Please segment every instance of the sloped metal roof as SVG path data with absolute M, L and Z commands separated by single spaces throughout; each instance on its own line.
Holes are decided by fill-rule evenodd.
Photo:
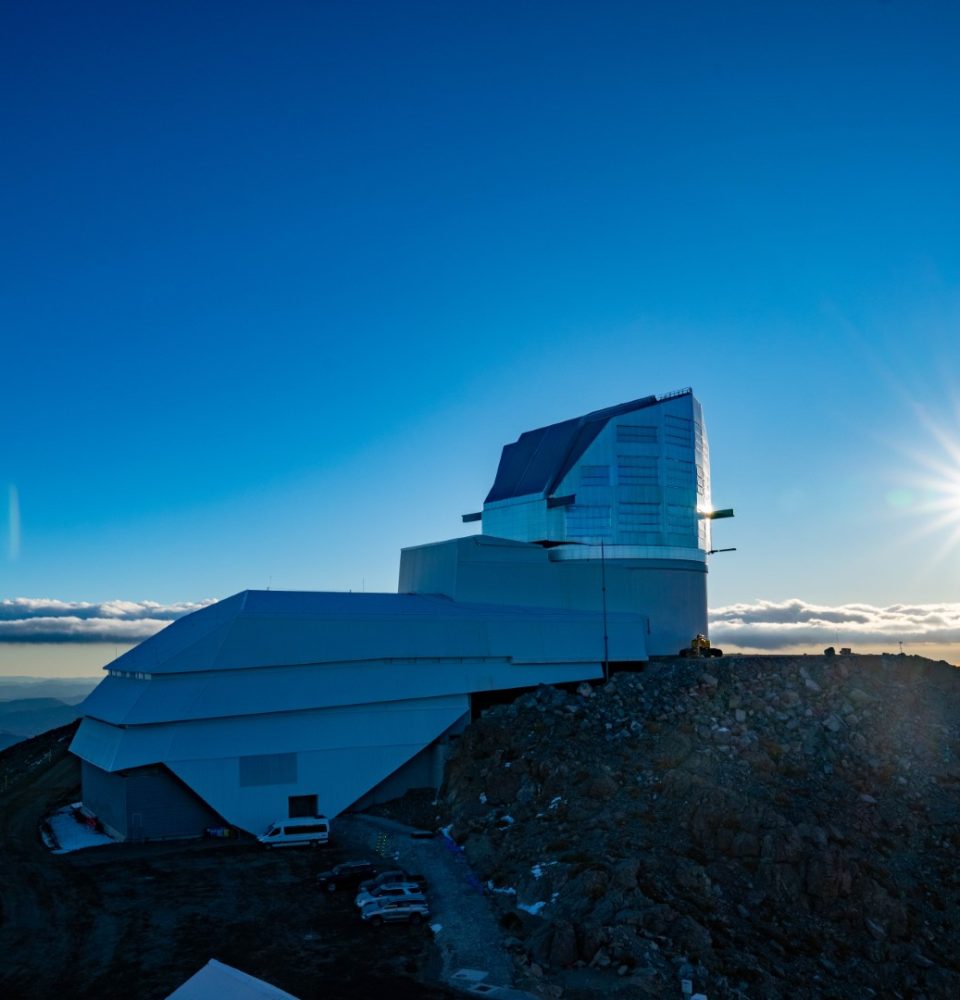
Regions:
M 235 1000 L 298 1000 L 295 996 L 212 958 L 206 965 L 166 998 L 169 1000 L 222 1000 L 225 996 Z
M 662 400 L 654 395 L 588 413 L 583 416 L 523 433 L 516 442 L 504 446 L 493 486 L 486 498 L 485 504 L 532 494 L 550 495 L 556 487 L 612 418 L 655 405 Z
M 462 658 L 502 658 L 517 663 L 561 663 L 595 659 L 600 618 L 597 612 L 505 605 L 465 603 L 434 595 L 261 591 L 245 591 L 178 620 L 109 664 L 110 671 L 155 675 L 361 661 Z M 645 658 L 645 617 L 638 615 L 610 616 L 611 634 L 622 633 L 624 647 L 637 651 L 625 658 Z

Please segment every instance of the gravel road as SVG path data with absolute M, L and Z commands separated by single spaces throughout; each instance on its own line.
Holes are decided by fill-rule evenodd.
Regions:
M 337 819 L 337 830 L 358 845 L 366 844 L 371 851 L 379 845 L 387 856 L 396 856 L 399 865 L 408 871 L 423 874 L 428 880 L 431 911 L 430 925 L 441 927 L 435 937 L 442 961 L 442 976 L 445 982 L 458 970 L 464 968 L 487 971 L 489 983 L 507 986 L 513 983 L 513 962 L 503 946 L 503 935 L 481 885 L 470 869 L 463 854 L 453 842 L 441 836 L 425 839 L 411 838 L 411 828 L 382 817 L 356 814 Z

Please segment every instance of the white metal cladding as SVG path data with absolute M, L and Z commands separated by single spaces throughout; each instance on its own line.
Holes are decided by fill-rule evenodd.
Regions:
M 415 743 L 422 733 L 443 731 L 470 708 L 467 694 L 301 711 L 121 727 L 85 717 L 71 746 L 72 752 L 108 772 L 159 762 L 170 764 L 184 760 L 229 758 L 336 748 L 342 746 L 370 746 Z M 239 784 L 239 771 L 232 780 Z
M 482 533 L 524 541 L 575 542 L 598 548 L 602 541 L 608 550 L 607 558 L 682 558 L 703 560 L 711 546 L 710 521 L 697 513 L 711 508 L 709 450 L 701 405 L 688 389 L 665 397 L 649 397 L 525 433 L 516 442 L 504 448 L 495 483 L 482 512 Z M 599 558 L 594 551 L 587 558 Z
M 583 662 L 545 664 L 515 663 L 506 659 L 462 660 L 373 661 L 164 675 L 158 674 L 148 681 L 120 675 L 106 677 L 83 704 L 83 715 L 119 725 L 139 725 L 162 722 L 292 711 L 306 709 L 532 686 L 538 683 L 562 683 L 585 678 L 602 658 L 602 620 L 593 615 L 594 624 L 588 641 L 590 657 Z M 645 658 L 644 624 L 633 625 L 624 641 L 623 630 L 615 620 L 612 632 L 611 659 Z M 616 656 L 623 647 L 631 656 Z
M 709 505 L 709 462 L 700 404 L 691 394 L 666 399 L 651 407 L 612 418 L 557 486 L 556 495 L 576 495 L 576 504 L 565 508 L 565 538 L 597 546 L 602 538 L 608 548 L 620 549 L 626 557 L 664 558 L 664 548 L 687 550 L 680 558 L 703 558 L 697 509 Z M 644 504 L 644 524 L 636 523 L 634 504 Z M 631 546 L 643 547 L 645 551 L 628 552 Z M 598 476 L 596 469 L 607 470 L 606 478 Z
M 444 727 L 436 732 L 408 732 L 405 738 L 419 741 L 369 746 L 346 745 L 320 750 L 307 750 L 298 752 L 298 782 L 292 784 L 244 788 L 236 782 L 236 758 L 204 759 L 171 762 L 168 767 L 214 809 L 234 825 L 255 834 L 262 833 L 270 823 L 288 815 L 288 796 L 317 793 L 319 813 L 334 818 L 407 762 L 443 732 Z
M 625 558 L 628 552 L 620 547 L 609 547 L 603 564 L 598 546 L 566 545 L 543 549 L 540 545 L 477 535 L 402 550 L 399 589 L 417 592 L 443 592 L 457 601 L 515 603 L 519 601 L 600 612 L 605 600 L 611 622 L 617 612 L 642 612 L 647 623 L 646 648 L 649 655 L 669 655 L 688 645 L 691 637 L 707 630 L 706 566 L 703 560 L 683 558 L 689 550 L 660 549 L 661 558 Z M 622 646 L 611 644 L 610 660 L 633 659 L 621 654 Z
M 469 698 L 466 694 L 407 702 L 333 708 L 310 711 L 119 728 L 90 718 L 84 719 L 70 749 L 77 755 L 107 772 L 123 771 L 161 761 L 212 808 L 234 826 L 260 834 L 270 822 L 287 814 L 289 796 L 316 793 L 320 810 L 331 817 L 337 815 L 469 714 Z M 247 786 L 241 782 L 241 758 L 270 754 L 292 754 L 296 756 L 295 780 Z
M 70 750 L 107 773 L 164 763 L 228 822 L 255 833 L 286 812 L 289 796 L 317 794 L 323 811 L 332 816 L 352 804 L 466 716 L 470 693 L 601 678 L 604 618 L 599 612 L 460 603 L 438 596 L 309 594 L 274 592 L 246 592 L 176 622 L 109 666 L 110 674 L 83 704 L 84 717 Z M 646 620 L 640 615 L 612 613 L 606 617 L 611 659 L 646 659 Z M 295 755 L 284 768 L 262 769 L 277 782 L 241 780 L 241 758 Z
M 516 662 L 578 662 L 596 658 L 597 615 L 543 607 L 467 604 L 436 595 L 307 593 L 270 591 L 246 591 L 176 621 L 109 665 L 111 671 L 152 674 L 205 671 L 281 665 L 350 662 L 369 660 L 439 658 L 506 658 Z M 641 640 L 635 659 L 643 658 L 641 618 L 635 615 L 610 621 L 611 641 L 629 645 Z

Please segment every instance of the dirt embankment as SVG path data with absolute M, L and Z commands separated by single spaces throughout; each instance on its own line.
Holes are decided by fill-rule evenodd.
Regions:
M 634 995 L 679 995 L 681 978 L 713 997 L 958 997 L 960 985 L 960 670 L 917 657 L 743 658 L 664 662 L 577 694 L 546 688 L 489 711 L 468 729 L 449 765 L 442 807 L 475 870 L 488 881 L 522 965 L 567 989 L 567 995 L 601 995 L 629 985 Z

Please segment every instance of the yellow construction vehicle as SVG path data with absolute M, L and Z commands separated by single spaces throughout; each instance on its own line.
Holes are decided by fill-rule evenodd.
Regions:
M 716 647 L 712 647 L 707 637 L 703 634 L 698 634 L 692 639 L 689 647 L 685 647 L 680 650 L 678 655 L 683 658 L 695 658 L 722 657 L 723 651 Z

